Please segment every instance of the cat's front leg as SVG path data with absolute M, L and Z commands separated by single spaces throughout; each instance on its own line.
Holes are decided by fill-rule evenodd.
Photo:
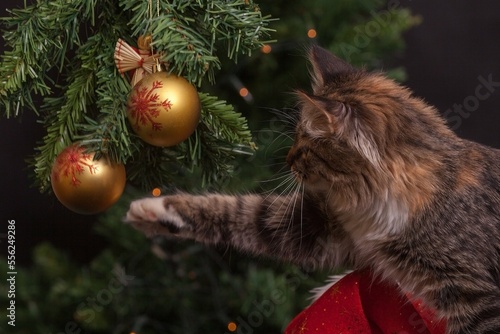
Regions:
M 243 245 L 242 238 L 249 242 L 253 240 L 253 236 L 258 233 L 255 220 L 261 203 L 261 197 L 256 195 L 234 196 L 219 194 L 198 195 L 182 194 L 178 194 L 155 198 L 145 198 L 133 201 L 126 216 L 125 221 L 148 236 L 161 235 L 169 236 L 173 235 L 183 238 L 190 238 L 206 244 L 224 244 L 231 245 L 235 243 L 239 246 Z
M 342 230 L 333 228 L 333 222 L 327 223 L 324 216 L 318 211 L 318 206 L 314 200 L 295 195 L 291 196 L 232 195 L 216 194 L 200 195 L 178 194 L 164 197 L 140 199 L 132 202 L 125 221 L 148 236 L 162 235 L 193 239 L 204 244 L 229 246 L 256 255 L 262 255 L 307 266 L 332 267 L 344 264 L 349 255 L 350 243 Z

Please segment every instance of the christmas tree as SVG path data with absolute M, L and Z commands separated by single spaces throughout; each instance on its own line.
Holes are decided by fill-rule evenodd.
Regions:
M 170 149 L 151 147 L 132 134 L 124 113 L 132 85 L 119 74 L 122 64 L 118 64 L 116 58 L 123 58 L 120 54 L 114 56 L 120 39 L 120 46 L 133 44 L 142 36 L 150 37 L 150 47 L 157 56 L 156 61 L 168 65 L 168 72 L 182 76 L 198 87 L 205 83 L 214 84 L 216 71 L 221 67 L 221 56 L 236 61 L 243 55 L 249 55 L 265 43 L 268 36 L 270 19 L 262 15 L 257 5 L 248 1 L 187 1 L 180 4 L 152 0 L 148 1 L 40 1 L 26 8 L 9 10 L 11 15 L 3 20 L 6 30 L 4 37 L 8 50 L 2 56 L 0 74 L 5 80 L 1 82 L 0 91 L 1 104 L 6 117 L 17 117 L 28 110 L 39 115 L 47 131 L 33 161 L 36 182 L 42 190 L 48 189 L 51 167 L 57 155 L 68 145 L 77 142 L 99 156 L 105 153 L 113 161 L 127 164 L 128 180 L 141 187 L 170 183 L 179 172 L 199 167 L 204 182 L 219 180 L 230 171 L 228 163 L 236 153 L 252 147 L 252 140 L 245 121 L 231 106 L 206 92 L 200 92 L 202 119 L 195 133 L 185 142 Z
M 46 242 L 35 249 L 31 268 L 17 268 L 16 295 L 16 327 L 0 322 L 1 332 L 21 333 L 278 333 L 308 303 L 309 289 L 321 284 L 327 273 L 311 273 L 299 268 L 262 259 L 251 259 L 226 249 L 214 249 L 191 243 L 159 239 L 149 240 L 121 223 L 129 201 L 157 187 L 163 192 L 176 188 L 192 191 L 205 188 L 232 191 L 274 189 L 280 181 L 272 182 L 290 139 L 282 135 L 287 129 L 272 110 L 294 105 L 288 94 L 292 89 L 308 87 L 308 78 L 303 49 L 310 41 L 319 43 L 355 64 L 374 68 L 403 47 L 402 33 L 418 21 L 405 9 L 384 1 L 261 1 L 258 5 L 251 1 L 130 1 L 39 1 L 23 8 L 9 10 L 10 15 L 4 18 L 4 39 L 8 50 L 2 55 L 0 93 L 2 110 L 6 118 L 21 117 L 24 112 L 36 112 L 47 131 L 31 162 L 35 183 L 41 190 L 50 192 L 50 172 L 57 155 L 72 143 L 78 142 L 89 152 L 126 166 L 128 187 L 118 202 L 98 218 L 95 227 L 96 235 L 106 240 L 106 247 L 88 263 L 77 263 L 63 251 Z M 201 106 L 201 121 L 192 135 L 180 144 L 170 147 L 158 147 L 147 144 L 135 134 L 126 117 L 127 100 L 132 88 L 131 73 L 120 73 L 113 55 L 119 39 L 137 48 L 139 36 L 152 36 L 149 55 L 159 54 L 158 62 L 168 65 L 168 71 L 183 77 L 198 89 Z M 7 288 L 2 287 L 0 297 L 3 306 L 9 304 Z M 404 79 L 401 68 L 389 71 L 397 79 Z M 10 271 L 5 258 L 0 263 L 1 271 Z M 6 309 L 2 307 L 1 315 L 6 320 Z

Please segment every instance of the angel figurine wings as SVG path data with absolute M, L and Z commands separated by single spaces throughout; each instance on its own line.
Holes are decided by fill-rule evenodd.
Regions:
M 114 57 L 115 63 L 120 73 L 123 74 L 127 72 L 132 71 L 131 83 L 132 87 L 143 78 L 146 73 L 151 73 L 158 57 L 158 54 L 153 54 L 151 46 L 152 38 L 150 34 L 146 36 L 140 36 L 138 39 L 138 48 L 134 48 L 122 39 L 118 39 L 115 48 Z

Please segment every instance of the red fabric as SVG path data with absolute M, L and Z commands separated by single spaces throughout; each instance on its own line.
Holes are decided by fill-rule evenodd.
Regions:
M 441 321 L 436 321 L 433 317 L 433 312 L 425 308 L 418 302 L 411 302 L 406 296 L 402 295 L 396 285 L 381 281 L 373 278 L 369 271 L 365 270 L 348 274 L 330 288 L 317 300 L 293 319 L 283 334 L 370 334 L 445 334 L 445 324 Z

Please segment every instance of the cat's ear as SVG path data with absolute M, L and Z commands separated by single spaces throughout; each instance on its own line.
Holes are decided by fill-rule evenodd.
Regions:
M 341 138 L 357 151 L 368 161 L 375 167 L 380 166 L 380 160 L 379 147 L 370 128 L 361 121 L 355 110 L 345 103 L 312 95 L 298 91 L 297 95 L 300 101 L 303 116 L 302 123 L 306 130 L 312 137 L 319 138 Z
M 357 69 L 328 51 L 314 44 L 309 51 L 309 60 L 312 68 L 311 71 L 311 77 L 313 92 L 318 93 L 320 89 L 340 75 L 357 71 Z
M 344 103 L 308 94 L 298 90 L 296 93 L 300 101 L 303 117 L 306 122 L 308 130 L 315 137 L 329 136 L 334 134 L 339 135 L 344 131 L 346 119 L 350 110 Z

